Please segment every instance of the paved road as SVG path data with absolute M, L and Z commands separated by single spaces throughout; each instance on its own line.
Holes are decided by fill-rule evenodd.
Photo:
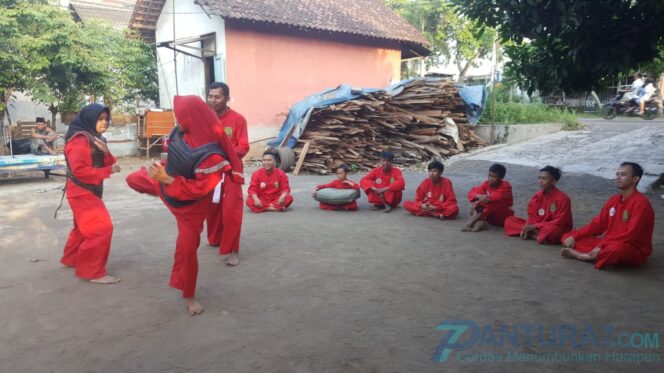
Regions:
M 585 129 L 578 131 L 564 131 L 539 137 L 516 145 L 490 147 L 465 159 L 502 162 L 537 167 L 549 164 L 559 167 L 566 172 L 589 174 L 609 179 L 614 177 L 618 163 L 625 161 L 634 161 L 642 165 L 647 173 L 640 186 L 644 188 L 664 171 L 664 120 L 655 120 L 651 121 L 639 120 L 608 121 L 601 119 L 583 119 Z

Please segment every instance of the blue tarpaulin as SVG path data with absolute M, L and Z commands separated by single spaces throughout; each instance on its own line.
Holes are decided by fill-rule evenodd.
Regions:
M 278 147 L 290 132 L 290 137 L 284 146 L 291 148 L 295 146 L 299 138 L 305 130 L 309 120 L 311 113 L 315 108 L 319 108 L 351 100 L 373 92 L 379 92 L 379 89 L 366 88 L 359 90 L 352 89 L 349 85 L 343 84 L 336 88 L 317 93 L 306 98 L 292 106 L 286 119 L 281 128 L 277 137 L 268 143 L 269 146 Z M 486 98 L 486 91 L 484 86 L 459 86 L 459 93 L 467 106 L 467 114 L 469 118 L 469 123 L 475 124 L 479 121 Z M 416 79 L 409 79 L 395 83 L 383 90 L 390 95 L 397 95 L 402 92 L 405 86 Z

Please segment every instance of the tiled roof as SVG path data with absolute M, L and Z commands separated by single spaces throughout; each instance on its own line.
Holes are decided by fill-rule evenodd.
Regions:
M 109 22 L 113 28 L 120 30 L 128 28 L 136 0 L 89 0 L 85 1 L 71 1 L 70 6 L 80 20 L 84 22 L 91 19 L 100 19 Z
M 223 18 L 291 26 L 337 33 L 365 36 L 365 37 L 397 41 L 416 46 L 421 50 L 427 51 L 429 43 L 416 29 L 387 6 L 383 0 L 198 0 L 197 3 L 208 13 L 218 15 Z M 130 27 L 139 30 L 146 37 L 154 33 L 158 16 L 164 6 L 165 0 L 138 0 L 132 18 Z

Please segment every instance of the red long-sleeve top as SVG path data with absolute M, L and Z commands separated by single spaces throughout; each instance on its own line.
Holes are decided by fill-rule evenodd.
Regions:
M 512 188 L 510 183 L 505 180 L 502 180 L 497 187 L 491 187 L 488 180 L 479 185 L 472 188 L 469 192 L 467 196 L 469 202 L 474 202 L 478 195 L 487 195 L 488 200 L 488 204 L 496 205 L 496 207 L 501 207 L 510 208 L 513 204 Z
M 396 192 L 405 189 L 405 182 L 401 170 L 393 166 L 388 173 L 384 171 L 383 167 L 376 167 L 360 180 L 360 187 L 366 192 L 370 187 L 381 188 L 388 187 L 387 191 Z
M 65 155 L 70 169 L 74 177 L 83 183 L 87 184 L 98 185 L 102 184 L 103 180 L 110 177 L 111 173 L 111 166 L 116 163 L 116 159 L 110 152 L 104 154 L 104 167 L 100 168 L 93 167 L 91 151 L 91 145 L 87 137 L 82 135 L 76 135 L 67 142 L 64 149 Z M 68 179 L 66 188 L 68 196 L 73 197 L 90 194 L 91 192 L 84 188 L 79 186 Z
M 245 118 L 240 114 L 230 108 L 227 112 L 219 116 L 218 117 L 224 129 L 232 144 L 237 155 L 241 159 L 247 154 L 250 148 L 248 138 L 247 123 Z
M 338 180 L 340 179 L 336 179 L 326 184 L 318 185 L 316 187 L 317 190 L 330 188 L 339 189 L 356 189 L 356 190 L 360 189 L 360 184 L 356 183 L 351 180 L 347 179 L 344 181 Z
M 541 190 L 535 193 L 529 202 L 527 210 L 528 216 L 527 225 L 535 225 L 538 230 L 548 225 L 555 225 L 564 232 L 569 232 L 573 227 L 573 223 L 571 206 L 571 202 L 568 196 L 554 186 L 548 195 Z
M 290 193 L 289 180 L 286 174 L 281 169 L 273 168 L 271 173 L 268 173 L 264 168 L 260 168 L 252 174 L 251 181 L 248 190 L 248 196 L 252 198 L 255 194 L 259 199 L 269 201 L 276 201 L 282 193 Z
M 593 218 L 591 222 L 579 229 L 573 231 L 569 234 L 576 239 L 587 237 L 603 237 L 602 241 L 598 246 L 603 247 L 608 244 L 625 243 L 635 248 L 646 257 L 652 254 L 652 240 L 655 216 L 654 211 L 648 199 L 638 191 L 635 191 L 623 200 L 621 194 L 612 196 L 604 206 L 599 214 Z
M 426 179 L 417 187 L 415 199 L 418 207 L 425 203 L 438 207 L 442 207 L 448 205 L 457 205 L 456 197 L 451 180 L 445 177 L 441 177 L 439 184 L 435 184 L 428 178 Z

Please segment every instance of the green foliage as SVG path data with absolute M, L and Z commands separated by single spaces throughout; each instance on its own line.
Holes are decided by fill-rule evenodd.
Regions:
M 84 95 L 104 96 L 105 101 L 110 104 L 140 98 L 153 99 L 158 96 L 155 52 L 153 48 L 132 35 L 115 30 L 107 24 L 94 22 L 78 23 L 73 20 L 70 13 L 54 6 L 46 5 L 44 1 L 14 0 L 0 0 L 5 7 L 0 14 L 0 112 L 4 111 L 7 94 L 14 90 L 28 92 L 36 101 L 46 104 L 54 115 L 60 111 L 78 111 L 84 103 Z
M 571 130 L 581 128 L 575 113 L 555 108 L 551 108 L 544 104 L 540 103 L 525 103 L 509 101 L 496 100 L 495 121 L 496 124 L 523 124 L 546 123 L 563 123 L 563 129 Z M 482 124 L 491 124 L 492 120 L 493 102 L 489 93 L 489 99 L 480 120 Z
M 498 28 L 503 39 L 513 42 L 514 46 L 508 50 L 512 72 L 530 92 L 536 89 L 546 92 L 564 91 L 569 92 L 574 90 L 585 91 L 592 89 L 602 80 L 651 61 L 658 55 L 658 48 L 664 44 L 664 2 L 651 0 L 452 0 L 470 17 L 490 26 Z
M 461 73 L 461 79 L 478 58 L 488 57 L 492 52 L 493 42 L 496 36 L 496 30 L 484 26 L 480 23 L 458 13 L 456 8 L 448 1 L 444 0 L 386 0 L 387 4 L 423 34 L 432 45 L 432 54 L 425 59 L 425 66 L 430 67 L 435 66 L 444 60 L 456 63 Z M 412 72 L 407 70 L 405 77 L 411 77 Z

